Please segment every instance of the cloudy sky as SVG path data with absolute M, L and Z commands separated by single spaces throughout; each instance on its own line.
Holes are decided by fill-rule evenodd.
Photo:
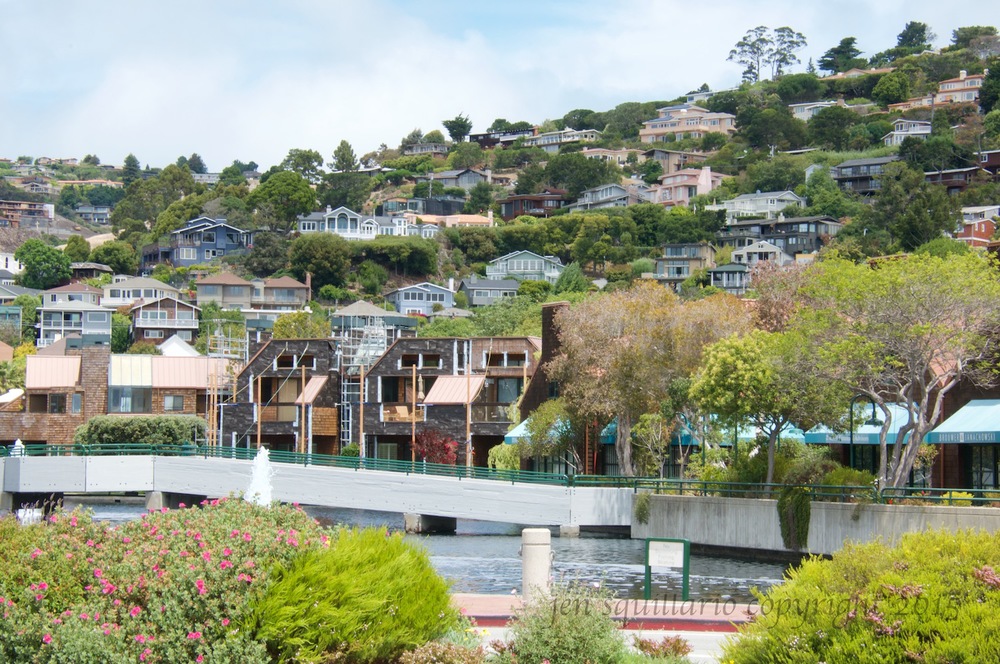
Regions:
M 317 149 L 328 159 L 341 139 L 349 140 L 359 155 L 386 143 L 393 148 L 411 129 L 441 129 L 440 120 L 466 113 L 481 132 L 497 117 L 538 123 L 576 108 L 606 110 L 624 101 L 668 100 L 706 83 L 715 90 L 738 84 L 742 67 L 726 60 L 729 50 L 750 27 L 789 25 L 808 39 L 798 71 L 846 36 L 855 36 L 866 55 L 891 47 L 907 20 L 926 21 L 937 35 L 935 46 L 947 45 L 956 26 L 998 24 L 995 0 L 973 0 L 956 5 L 938 0 L 719 0 L 697 3 L 668 0 L 508 0 L 504 2 L 436 0 L 91 0 L 0 0 L 0 40 L 4 50 L 0 90 L 0 156 L 80 157 L 93 152 L 105 163 L 119 164 L 132 151 L 144 165 L 161 166 L 197 151 L 215 172 L 237 159 L 257 162 L 264 168 L 281 160 L 290 148 Z

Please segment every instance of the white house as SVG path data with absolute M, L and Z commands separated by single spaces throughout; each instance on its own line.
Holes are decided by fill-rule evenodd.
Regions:
M 732 261 L 737 264 L 745 265 L 751 268 L 759 262 L 772 262 L 779 266 L 787 265 L 795 262 L 794 258 L 772 243 L 764 241 L 760 241 L 732 252 Z
M 558 279 L 565 267 L 557 256 L 542 256 L 528 250 L 520 250 L 492 260 L 486 267 L 486 276 L 490 279 L 515 279 L 519 281 L 533 280 L 544 281 L 554 284 Z
M 908 137 L 917 138 L 924 141 L 931 133 L 931 123 L 926 121 L 911 120 L 903 118 L 898 118 L 893 124 L 893 130 L 883 137 L 883 141 L 886 146 L 895 146 L 899 145 Z
M 742 217 L 755 217 L 773 219 L 787 207 L 791 206 L 800 207 L 806 207 L 806 200 L 791 191 L 757 192 L 753 194 L 744 194 L 717 204 L 706 206 L 706 210 L 726 210 L 727 220 Z
M 442 309 L 454 307 L 454 292 L 448 288 L 427 282 L 424 282 L 395 290 L 385 295 L 385 299 L 393 304 L 398 312 L 405 314 L 418 314 L 426 316 L 433 312 L 434 304 L 440 304 Z

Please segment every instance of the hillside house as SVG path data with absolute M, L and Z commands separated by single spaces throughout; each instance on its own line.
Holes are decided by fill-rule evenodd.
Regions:
M 185 226 L 170 233 L 166 239 L 142 247 L 141 268 L 147 270 L 160 263 L 167 263 L 175 267 L 187 267 L 207 263 L 223 256 L 243 254 L 252 247 L 253 232 L 238 228 L 227 223 L 225 219 L 214 219 L 207 217 L 201 217 L 186 222 Z
M 907 138 L 916 138 L 922 140 L 926 140 L 931 134 L 931 122 L 912 120 L 900 118 L 893 122 L 893 131 L 886 134 L 883 138 L 884 145 L 889 146 L 898 146 Z
M 160 345 L 166 340 L 174 336 L 188 343 L 193 343 L 196 339 L 200 323 L 199 319 L 200 309 L 195 305 L 181 301 L 174 296 L 165 296 L 151 300 L 142 300 L 130 308 L 129 313 L 132 319 L 132 337 L 134 341 L 145 341 Z
M 663 256 L 655 259 L 655 272 L 648 274 L 643 274 L 643 278 L 650 278 L 677 292 L 680 288 L 681 283 L 700 270 L 706 270 L 715 267 L 715 248 L 707 242 L 699 243 L 686 243 L 666 244 L 663 249 Z
M 738 248 L 743 248 L 760 241 L 764 241 L 772 244 L 792 255 L 818 252 L 826 243 L 844 227 L 842 223 L 828 216 L 794 217 L 786 218 L 780 214 L 777 219 L 771 220 L 741 220 L 734 221 L 716 233 L 717 245 Z
M 519 281 L 515 279 L 499 279 L 483 278 L 474 274 L 469 277 L 461 280 L 458 291 L 466 294 L 469 307 L 485 306 L 499 302 L 503 299 L 516 296 L 520 285 Z
M 541 194 L 516 194 L 496 201 L 501 207 L 501 219 L 508 221 L 522 215 L 538 217 L 548 217 L 556 210 L 562 208 L 570 202 L 567 191 L 552 189 L 547 189 Z
M 662 142 L 668 140 L 668 136 L 675 138 L 699 138 L 709 133 L 718 133 L 731 134 L 736 132 L 734 115 L 727 113 L 715 113 L 701 107 L 689 104 L 681 104 L 657 109 L 658 117 L 644 122 L 639 134 L 640 141 L 647 143 Z
M 711 168 L 706 166 L 699 169 L 684 169 L 660 175 L 658 184 L 649 187 L 646 193 L 646 199 L 650 202 L 669 207 L 680 205 L 687 206 L 692 198 L 698 195 L 708 194 L 719 186 L 724 178 L 722 174 L 712 173 Z
M 774 219 L 788 207 L 805 207 L 807 201 L 791 191 L 758 192 L 751 194 L 744 194 L 720 203 L 706 206 L 706 210 L 725 211 L 728 220 L 743 218 L 755 218 Z
M 432 312 L 435 305 L 440 305 L 439 309 L 454 307 L 454 292 L 448 288 L 427 282 L 417 284 L 404 287 L 390 292 L 385 295 L 385 299 L 396 307 L 397 311 L 403 314 L 416 314 L 426 316 Z
M 490 279 L 515 279 L 519 281 L 533 280 L 540 281 L 545 281 L 551 284 L 555 284 L 565 267 L 557 256 L 542 256 L 527 250 L 513 252 L 501 257 L 491 260 L 486 266 L 486 276 Z
M 591 142 L 600 140 L 602 132 L 595 129 L 587 129 L 581 130 L 565 129 L 557 131 L 541 133 L 523 138 L 522 145 L 526 147 L 539 147 L 549 153 L 558 153 L 561 147 L 568 144 L 583 142 Z
M 856 193 L 862 196 L 870 196 L 881 188 L 880 177 L 886 165 L 899 159 L 895 154 L 891 156 L 849 160 L 841 163 L 834 167 L 832 176 L 842 190 Z

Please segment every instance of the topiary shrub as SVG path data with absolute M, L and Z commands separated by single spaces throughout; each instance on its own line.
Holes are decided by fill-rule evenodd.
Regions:
M 808 490 L 798 487 L 785 487 L 780 491 L 777 503 L 777 507 L 782 540 L 785 547 L 791 550 L 799 550 L 807 545 L 809 526 L 811 515 L 811 496 Z
M 447 583 L 434 571 L 426 551 L 404 540 L 402 535 L 374 529 L 344 530 L 339 533 L 328 550 L 308 552 L 287 565 L 275 569 L 272 584 L 253 608 L 244 627 L 265 645 L 276 661 L 337 661 L 367 663 L 393 661 L 403 653 L 440 637 L 458 623 L 458 613 L 451 607 Z
M 547 661 L 562 664 L 617 664 L 624 659 L 627 649 L 617 624 L 610 614 L 613 596 L 604 589 L 573 585 L 554 589 L 550 599 L 531 602 L 522 608 L 512 622 L 508 624 L 510 643 L 498 653 L 500 661 L 513 662 L 520 664 L 542 664 Z
M 738 635 L 723 647 L 721 661 L 743 664 L 766 662 L 995 662 L 1000 659 L 1000 580 L 993 570 L 1000 569 L 1000 533 L 929 531 L 905 534 L 894 548 L 879 542 L 864 544 L 849 543 L 829 560 L 814 558 L 788 573 L 786 581 L 757 596 L 761 611 L 753 622 L 740 626 Z

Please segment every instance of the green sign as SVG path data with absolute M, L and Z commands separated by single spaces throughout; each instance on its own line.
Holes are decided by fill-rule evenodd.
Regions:
M 651 567 L 660 567 L 679 568 L 683 569 L 682 601 L 687 601 L 689 593 L 689 577 L 690 543 L 685 539 L 659 538 L 647 538 L 645 550 L 645 576 L 644 599 L 651 600 Z

